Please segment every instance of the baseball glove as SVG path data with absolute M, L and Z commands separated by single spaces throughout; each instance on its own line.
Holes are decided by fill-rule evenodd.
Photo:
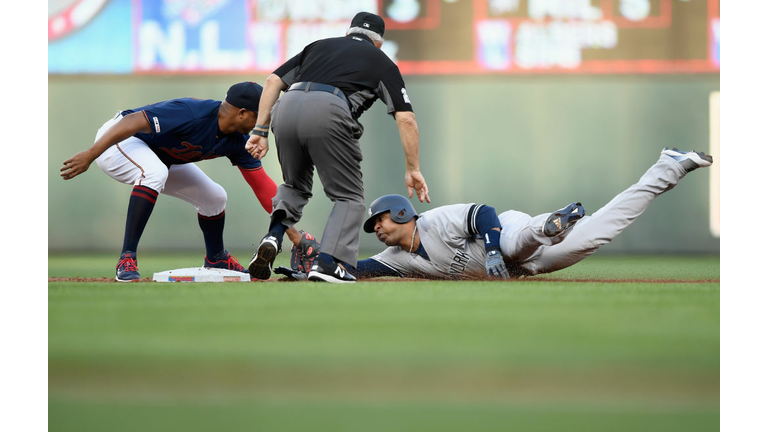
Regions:
M 318 255 L 320 245 L 312 235 L 302 230 L 300 233 L 302 234 L 302 238 L 297 247 L 296 245 L 292 246 L 291 252 L 290 265 L 292 269 L 306 274 L 309 272 L 311 267 Z

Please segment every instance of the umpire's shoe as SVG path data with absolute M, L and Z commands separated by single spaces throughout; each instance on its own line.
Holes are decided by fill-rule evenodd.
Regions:
M 560 234 L 572 226 L 585 215 L 585 210 L 581 203 L 577 202 L 570 204 L 564 208 L 554 212 L 547 218 L 542 227 L 543 234 L 548 237 L 552 237 Z
M 682 151 L 675 148 L 669 148 L 665 147 L 660 154 L 666 155 L 677 161 L 684 168 L 686 172 L 690 172 L 698 168 L 711 166 L 713 162 L 713 157 L 702 152 L 693 151 L 689 152 Z
M 267 234 L 262 240 L 249 265 L 248 271 L 252 279 L 253 278 L 264 280 L 269 279 L 275 258 L 280 250 L 277 237 L 271 234 Z
M 203 266 L 205 268 L 214 268 L 230 270 L 239 272 L 248 273 L 235 257 L 232 256 L 226 249 L 216 255 L 211 259 L 206 255 Z
M 355 283 L 356 279 L 353 275 L 349 274 L 342 266 L 336 263 L 330 264 L 325 263 L 322 259 L 316 259 L 310 270 L 308 277 L 308 281 L 338 283 Z
M 116 267 L 116 280 L 119 282 L 136 282 L 140 281 L 140 275 L 138 271 L 137 265 L 136 252 L 126 251 L 121 254 Z

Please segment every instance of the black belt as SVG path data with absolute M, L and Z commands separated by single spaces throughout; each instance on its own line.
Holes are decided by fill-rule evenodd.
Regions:
M 341 98 L 349 107 L 349 103 L 345 95 L 341 90 L 336 87 L 329 85 L 319 83 L 309 82 L 299 82 L 291 85 L 286 91 L 296 91 L 300 90 L 308 92 L 311 91 L 321 91 L 333 94 Z

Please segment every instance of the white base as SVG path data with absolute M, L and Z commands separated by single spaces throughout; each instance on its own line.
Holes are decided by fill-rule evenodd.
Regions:
M 153 274 L 153 281 L 160 282 L 249 282 L 250 278 L 249 274 L 230 270 L 200 267 L 188 268 L 169 270 Z

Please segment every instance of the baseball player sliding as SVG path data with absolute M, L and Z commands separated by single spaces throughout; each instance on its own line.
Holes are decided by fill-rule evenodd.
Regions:
M 711 166 L 712 157 L 699 152 L 687 152 L 664 148 L 659 159 L 637 182 L 590 216 L 586 216 L 584 208 L 578 201 L 552 213 L 535 216 L 512 210 L 497 215 L 492 207 L 475 204 L 461 204 L 442 206 L 418 215 L 408 199 L 399 195 L 389 195 L 378 198 L 370 205 L 369 216 L 364 225 L 364 230 L 377 236 L 388 248 L 369 259 L 358 261 L 354 275 L 358 278 L 365 278 L 386 276 L 437 279 L 455 279 L 508 278 L 553 272 L 576 264 L 616 237 L 642 213 L 656 197 L 670 190 L 688 173 L 698 168 Z M 280 267 L 275 271 L 295 279 L 305 279 L 306 275 L 296 270 Z
M 119 112 L 98 130 L 94 144 L 87 150 L 77 153 L 64 162 L 60 172 L 63 179 L 69 180 L 85 172 L 93 161 L 109 176 L 120 182 L 134 185 L 130 195 L 122 251 L 116 267 L 116 280 L 120 282 L 140 281 L 136 253 L 141 236 L 152 212 L 159 194 L 174 196 L 191 204 L 197 209 L 199 225 L 203 233 L 206 251 L 203 267 L 249 272 L 224 248 L 223 235 L 227 194 L 223 187 L 211 180 L 194 162 L 226 156 L 233 165 L 237 166 L 264 209 L 270 214 L 277 186 L 262 168 L 261 161 L 251 156 L 245 148 L 249 132 L 255 127 L 262 86 L 252 82 L 241 82 L 230 87 L 224 101 L 184 98 L 169 100 Z M 298 261 L 311 263 L 317 254 L 318 244 L 311 235 L 292 228 L 287 233 L 294 246 Z

